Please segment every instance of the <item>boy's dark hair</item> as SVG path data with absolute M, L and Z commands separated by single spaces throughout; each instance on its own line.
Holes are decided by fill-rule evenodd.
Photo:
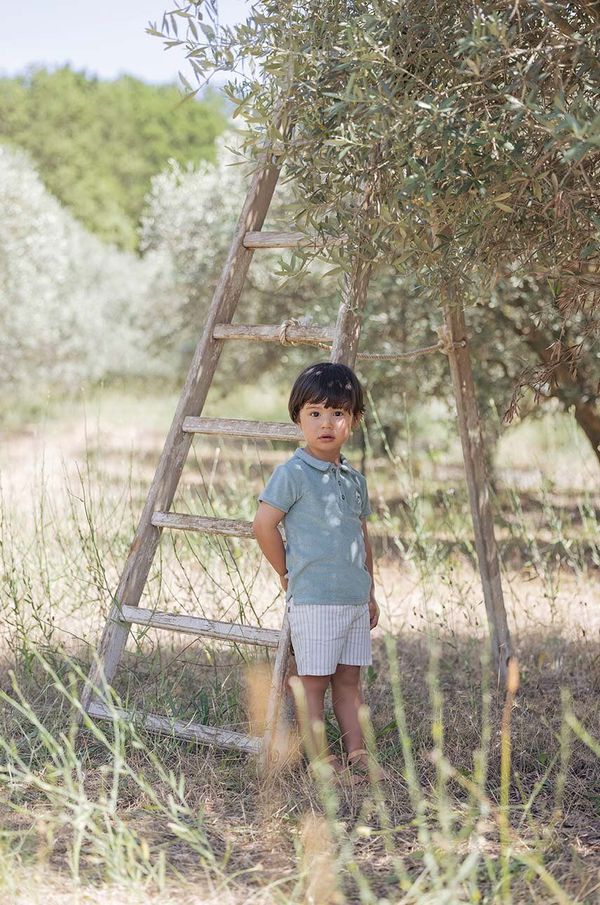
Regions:
M 353 371 L 346 365 L 328 362 L 320 362 L 307 367 L 297 376 L 291 391 L 288 406 L 290 417 L 296 423 L 301 409 L 306 404 L 323 404 L 332 408 L 340 408 L 349 411 L 356 417 L 363 414 L 365 410 L 362 387 Z

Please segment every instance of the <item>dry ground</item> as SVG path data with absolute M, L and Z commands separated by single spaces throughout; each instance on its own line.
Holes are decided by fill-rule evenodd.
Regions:
M 371 474 L 371 485 L 380 516 L 373 524 L 383 625 L 374 634 L 375 662 L 364 678 L 379 755 L 388 773 L 381 804 L 377 790 L 343 787 L 333 805 L 299 763 L 264 781 L 246 757 L 146 735 L 122 742 L 129 773 L 115 771 L 115 737 L 109 730 L 106 742 L 87 729 L 73 744 L 77 765 L 62 759 L 32 720 L 35 715 L 59 745 L 72 708 L 56 684 L 92 656 L 164 433 L 171 400 L 165 400 L 141 429 L 132 405 L 116 419 L 112 409 L 83 430 L 79 413 L 2 438 L 0 457 L 4 503 L 2 522 L 4 645 L 0 679 L 3 690 L 15 700 L 11 669 L 32 711 L 18 712 L 5 700 L 0 726 L 7 766 L 2 785 L 3 841 L 0 862 L 6 902 L 278 902 L 401 901 L 400 872 L 413 883 L 434 852 L 447 890 L 474 846 L 480 853 L 480 866 L 453 892 L 431 894 L 427 901 L 500 901 L 498 817 L 503 696 L 485 669 L 485 614 L 473 558 L 459 463 L 421 458 L 410 480 L 381 461 Z M 511 868 L 513 902 L 600 902 L 600 759 L 590 746 L 600 738 L 600 592 L 598 583 L 597 496 L 590 492 L 593 463 L 580 452 L 574 469 L 572 452 L 536 456 L 515 447 L 499 472 L 497 506 L 507 610 L 520 666 L 521 686 L 511 711 L 512 763 L 509 809 L 514 858 Z M 248 720 L 247 676 L 257 662 L 245 652 L 138 631 L 115 684 L 122 697 L 137 705 L 239 729 Z M 165 540 L 144 601 L 150 606 L 277 626 L 281 604 L 273 580 L 251 543 L 177 539 Z M 249 518 L 259 482 L 283 453 L 265 447 L 215 450 L 200 445 L 179 498 L 181 506 Z M 424 841 L 416 815 L 390 687 L 390 665 L 384 642 L 386 632 L 393 636 L 412 750 L 430 839 Z M 489 732 L 487 775 L 475 800 L 461 780 L 472 776 L 484 733 Z M 442 784 L 436 746 L 442 750 L 449 773 Z M 326 726 L 332 746 L 339 743 L 333 722 Z M 492 687 L 488 718 L 482 684 Z M 83 823 L 81 850 L 74 851 L 78 825 Z M 553 882 L 527 863 L 536 858 Z

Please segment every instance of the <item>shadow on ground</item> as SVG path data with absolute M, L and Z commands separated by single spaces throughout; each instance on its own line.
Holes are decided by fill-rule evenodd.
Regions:
M 518 641 L 521 683 L 512 712 L 512 780 L 510 788 L 510 818 L 514 833 L 528 846 L 544 845 L 546 870 L 559 873 L 563 889 L 580 897 L 600 868 L 600 759 L 571 732 L 566 761 L 563 707 L 567 692 L 577 719 L 595 739 L 600 739 L 600 644 L 597 639 L 572 641 L 548 632 L 523 634 Z M 126 745 L 126 762 L 161 795 L 161 783 L 148 752 L 185 781 L 185 803 L 198 818 L 215 859 L 234 880 L 235 889 L 251 892 L 288 877 L 291 889 L 296 868 L 299 825 L 306 814 L 323 814 L 323 798 L 301 762 L 264 781 L 249 757 L 141 732 L 142 746 Z M 436 770 L 431 754 L 433 748 L 431 687 L 439 688 L 443 702 L 443 749 L 448 761 L 461 776 L 470 777 L 482 738 L 482 639 L 437 635 L 439 659 L 432 687 L 431 644 L 405 632 L 394 638 L 409 736 L 421 787 L 434 823 Z M 118 693 L 138 710 L 164 710 L 175 716 L 240 729 L 247 718 L 244 676 L 255 660 L 243 661 L 237 652 L 180 645 L 128 654 L 116 686 Z M 422 846 L 418 839 L 389 683 L 389 666 L 381 638 L 375 642 L 374 666 L 365 673 L 365 694 L 370 706 L 380 760 L 387 771 L 384 798 L 396 849 L 415 873 L 422 869 Z M 20 846 L 19 859 L 36 864 L 42 856 L 57 872 L 69 871 L 73 836 L 66 797 L 62 815 L 60 795 L 15 783 L 5 769 L 2 817 L 6 832 Z M 202 873 L 199 853 L 146 798 L 138 785 L 122 777 L 116 812 L 147 848 L 149 860 L 164 858 L 167 876 L 191 879 Z M 391 895 L 397 885 L 383 838 L 372 791 L 343 788 L 338 794 L 337 817 L 348 834 L 358 825 L 371 827 L 371 834 L 355 837 L 355 858 L 376 895 Z M 15 697 L 8 670 L 15 670 L 16 683 L 45 729 L 57 739 L 68 727 L 70 708 L 34 657 L 2 663 L 2 685 L 8 697 Z M 5 699 L 2 710 L 2 731 L 6 753 L 10 748 L 38 774 L 53 773 L 39 730 Z M 111 759 L 105 747 L 86 729 L 75 744 L 87 798 L 104 795 Z M 494 807 L 499 798 L 501 723 L 504 696 L 486 672 L 491 691 L 486 792 Z M 447 788 L 454 831 L 458 831 L 468 798 L 462 785 L 451 780 Z M 84 844 L 81 854 L 82 877 L 98 883 L 103 872 Z M 45 650 L 44 655 L 65 680 L 73 663 L 62 650 Z M 334 723 L 327 721 L 331 746 L 340 745 Z M 54 821 L 57 831 L 44 835 L 38 828 Z M 348 880 L 348 901 L 356 901 L 356 887 Z M 489 849 L 493 856 L 495 842 L 495 831 L 489 832 Z M 58 785 L 65 782 L 55 765 Z

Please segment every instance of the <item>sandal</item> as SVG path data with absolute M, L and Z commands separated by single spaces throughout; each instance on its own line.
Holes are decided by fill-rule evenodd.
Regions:
M 366 749 L 360 748 L 353 751 L 348 754 L 346 760 L 347 764 L 346 771 L 352 778 L 353 785 L 362 785 L 369 782 L 372 774 L 375 781 L 381 781 L 385 779 L 386 775 L 383 769 L 376 763 L 372 763 L 370 771 L 369 768 L 369 754 Z
M 316 765 L 319 764 L 327 765 L 330 769 L 334 779 L 336 779 L 346 771 L 343 765 L 339 758 L 333 754 L 318 757 L 316 760 L 309 764 L 309 770 L 314 774 Z

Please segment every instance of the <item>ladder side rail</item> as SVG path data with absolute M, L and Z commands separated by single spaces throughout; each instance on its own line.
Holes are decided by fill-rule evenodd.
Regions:
M 287 603 L 286 601 L 284 615 L 280 632 L 280 637 L 272 673 L 271 682 L 267 704 L 262 750 L 262 762 L 263 768 L 267 768 L 272 761 L 276 761 L 281 753 L 277 748 L 281 740 L 282 726 L 282 711 L 286 694 L 286 679 L 293 656 L 291 652 L 291 633 Z
M 215 324 L 230 322 L 236 309 L 254 252 L 243 245 L 245 235 L 250 231 L 260 230 L 267 214 L 279 174 L 279 167 L 268 152 L 257 166 L 233 236 L 229 252 L 213 297 L 202 336 L 196 348 L 174 418 L 166 439 L 114 599 L 112 610 L 103 634 L 98 653 L 82 695 L 82 705 L 87 708 L 94 695 L 95 689 L 111 683 L 126 644 L 130 625 L 119 620 L 120 605 L 138 606 L 162 531 L 151 522 L 155 510 L 169 510 L 194 436 L 182 430 L 184 419 L 189 416 L 198 416 L 201 412 L 213 378 L 223 345 L 222 341 L 213 338 Z

